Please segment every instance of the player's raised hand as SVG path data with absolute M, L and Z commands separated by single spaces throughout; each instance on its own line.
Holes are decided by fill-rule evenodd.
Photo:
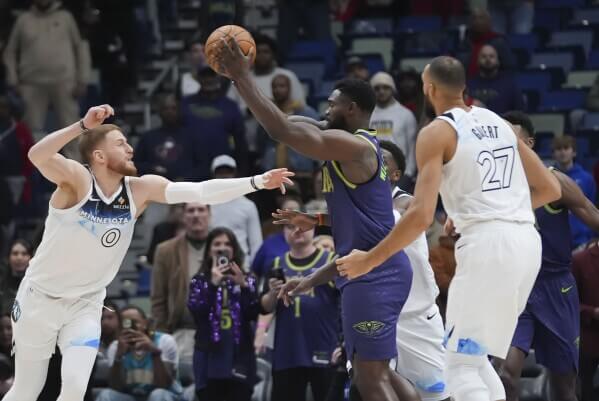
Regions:
M 252 46 L 245 56 L 234 39 L 226 40 L 224 37 L 220 39 L 222 43 L 216 55 L 216 61 L 220 68 L 220 70 L 224 72 L 226 76 L 233 80 L 237 80 L 241 77 L 249 75 L 251 67 L 251 62 L 254 58 L 254 49 Z
M 310 230 L 316 227 L 318 220 L 315 216 L 302 212 L 285 209 L 277 209 L 272 215 L 274 219 L 272 224 L 279 225 L 292 225 L 296 227 L 295 233 L 302 233 Z
M 281 168 L 277 169 L 274 169 L 262 174 L 263 183 L 265 189 L 275 189 L 279 188 L 284 195 L 286 191 L 285 184 L 286 184 L 291 186 L 295 184 L 291 181 L 290 177 L 294 177 L 295 173 L 288 171 L 287 168 Z
M 106 119 L 114 115 L 114 110 L 109 104 L 103 104 L 105 105 L 95 106 L 90 108 L 87 112 L 83 119 L 83 123 L 87 129 L 91 129 L 100 126 L 104 121 Z
M 371 271 L 375 266 L 371 262 L 369 258 L 369 253 L 359 250 L 354 249 L 351 253 L 336 260 L 337 268 L 340 276 L 345 277 L 350 280 L 361 276 Z

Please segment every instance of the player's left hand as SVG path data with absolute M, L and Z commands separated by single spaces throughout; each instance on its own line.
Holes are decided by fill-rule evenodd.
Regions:
M 367 252 L 359 250 L 353 250 L 350 254 L 336 260 L 337 268 L 340 276 L 345 277 L 350 280 L 361 276 L 371 271 L 375 266 L 370 260 L 370 254 Z
M 284 195 L 286 192 L 285 184 L 293 186 L 294 184 L 289 177 L 292 177 L 296 174 L 285 168 L 277 168 L 279 169 L 274 169 L 267 172 L 262 175 L 263 182 L 265 189 L 275 189 L 279 188 Z
M 250 49 L 247 56 L 243 54 L 236 41 L 232 39 L 228 40 L 221 38 L 222 43 L 216 56 L 216 61 L 220 67 L 220 70 L 223 71 L 225 76 L 235 81 L 244 76 L 249 76 L 253 54 L 255 51 L 253 47 Z

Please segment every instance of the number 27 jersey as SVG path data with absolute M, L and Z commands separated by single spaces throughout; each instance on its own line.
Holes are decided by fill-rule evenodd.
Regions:
M 445 209 L 449 217 L 453 219 L 457 231 L 461 232 L 464 228 L 472 224 L 494 220 L 521 223 L 534 223 L 530 192 L 527 180 L 519 154 L 517 137 L 512 128 L 501 117 L 489 110 L 473 106 L 469 112 L 460 108 L 452 109 L 437 118 L 449 123 L 457 133 L 457 145 L 454 157 L 443 166 L 440 192 Z

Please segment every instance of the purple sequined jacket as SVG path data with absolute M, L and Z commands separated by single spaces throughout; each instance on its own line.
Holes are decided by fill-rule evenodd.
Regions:
M 205 274 L 197 274 L 191 279 L 188 306 L 196 324 L 195 348 L 206 351 L 211 344 L 220 341 L 220 326 L 223 296 L 225 287 L 228 293 L 228 300 L 232 323 L 232 328 L 235 341 L 242 351 L 249 347 L 249 351 L 253 352 L 254 333 L 250 324 L 257 319 L 260 309 L 260 305 L 255 276 L 250 275 L 246 276 L 247 287 L 243 288 L 234 284 L 231 280 L 227 279 L 218 287 L 214 286 Z

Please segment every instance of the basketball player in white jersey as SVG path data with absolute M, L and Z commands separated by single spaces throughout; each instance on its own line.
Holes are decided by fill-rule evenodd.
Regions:
M 449 400 L 449 392 L 443 376 L 445 353 L 443 345 L 444 333 L 443 321 L 435 301 L 439 293 L 432 268 L 429 262 L 429 252 L 425 234 L 421 233 L 418 238 L 404 249 L 413 268 L 413 280 L 408 298 L 399 316 L 396 335 L 398 351 L 397 369 L 398 373 L 412 382 L 421 396 L 422 401 L 436 401 Z M 400 148 L 390 141 L 380 141 L 383 158 L 387 170 L 392 192 L 395 221 L 398 222 L 409 207 L 413 197 L 408 193 L 400 189 L 398 185 L 406 166 L 405 157 Z
M 445 379 L 452 397 L 457 401 L 493 401 L 506 399 L 503 386 L 487 356 L 506 357 L 519 315 L 523 310 L 540 267 L 541 259 L 541 242 L 534 225 L 533 209 L 561 197 L 559 183 L 531 150 L 518 139 L 511 126 L 494 113 L 482 108 L 464 105 L 465 73 L 460 62 L 454 58 L 443 56 L 433 59 L 423 72 L 423 89 L 426 99 L 438 117 L 419 132 L 416 148 L 417 163 L 419 172 L 413 200 L 409 208 L 388 236 L 369 252 L 357 250 L 337 261 L 340 274 L 351 279 L 364 274 L 416 239 L 432 223 L 439 191 L 446 210 L 460 236 L 456 246 L 457 269 L 449 290 L 445 333 L 446 353 Z
M 226 180 L 213 180 L 200 183 L 173 183 L 162 177 L 153 175 L 135 177 L 136 169 L 132 161 L 133 151 L 119 127 L 110 124 L 102 125 L 103 121 L 114 113 L 110 105 L 92 107 L 82 120 L 47 136 L 30 149 L 29 158 L 46 178 L 58 186 L 51 198 L 42 241 L 19 288 L 12 311 L 13 331 L 13 351 L 15 355 L 15 381 L 4 401 L 35 401 L 44 385 L 50 357 L 57 343 L 62 350 L 62 388 L 58 401 L 82 401 L 99 346 L 101 311 L 107 285 L 114 279 L 130 244 L 136 219 L 151 202 L 168 203 L 196 202 L 210 204 L 224 202 L 262 188 L 283 188 L 292 174 L 284 169 L 273 170 L 259 176 Z M 80 136 L 81 156 L 87 167 L 58 153 L 66 144 Z M 160 349 L 150 349 L 154 356 L 160 361 Z

